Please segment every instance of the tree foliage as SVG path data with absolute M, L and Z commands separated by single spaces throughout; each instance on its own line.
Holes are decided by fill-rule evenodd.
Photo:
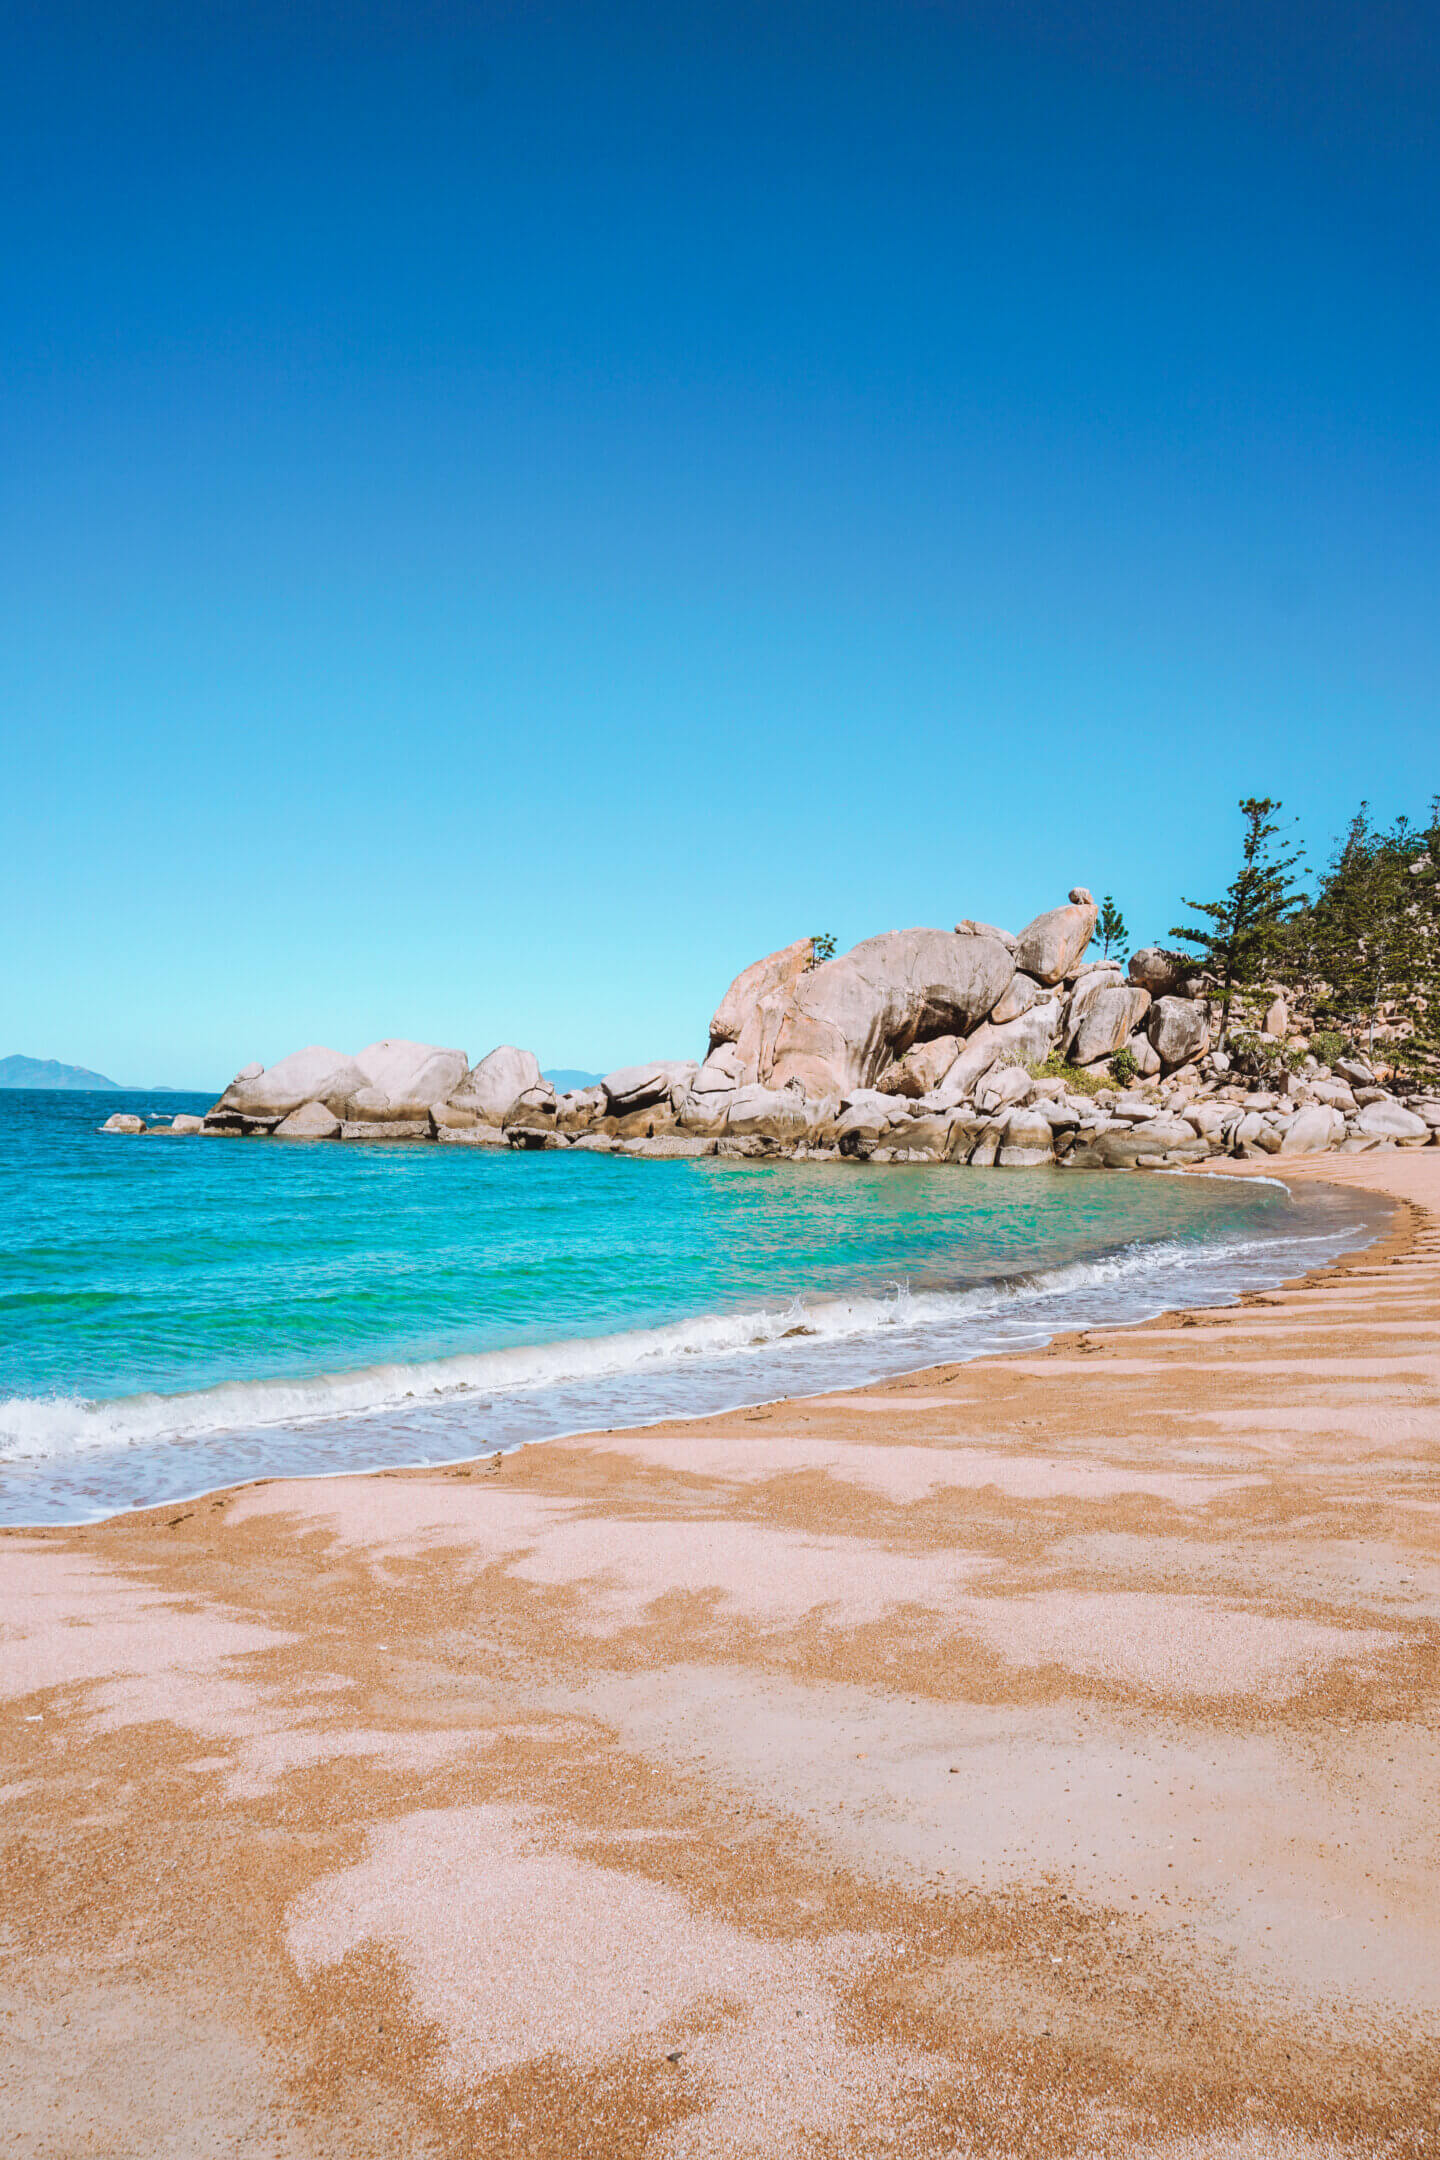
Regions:
M 1103 955 L 1108 958 L 1114 956 L 1124 961 L 1128 956 L 1128 931 L 1123 917 L 1110 894 L 1106 894 L 1102 901 L 1095 932 L 1100 941 Z
M 1363 801 L 1336 847 L 1313 902 L 1290 926 L 1291 970 L 1313 984 L 1315 1010 L 1353 1036 L 1363 1033 L 1369 1048 L 1387 1007 L 1398 1007 L 1413 1027 L 1414 1053 L 1423 1064 L 1440 1056 L 1440 839 L 1440 803 L 1432 802 L 1427 825 L 1418 826 L 1402 815 L 1387 829 L 1375 825 Z
M 1275 816 L 1283 806 L 1277 799 L 1244 798 L 1238 804 L 1245 821 L 1241 864 L 1222 899 L 1205 902 L 1182 898 L 1182 904 L 1203 920 L 1171 928 L 1170 935 L 1194 949 L 1203 966 L 1216 977 L 1221 996 L 1221 1030 L 1227 1029 L 1235 991 L 1258 981 L 1269 969 L 1283 947 L 1287 925 L 1306 902 L 1304 891 L 1291 878 L 1303 858 L 1304 848 L 1281 845 L 1282 829 Z

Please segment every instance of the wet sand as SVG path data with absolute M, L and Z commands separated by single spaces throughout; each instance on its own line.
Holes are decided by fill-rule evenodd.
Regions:
M 1289 1162 L 1283 1169 L 1394 1195 L 1397 1225 L 1383 1245 L 1241 1307 L 1064 1338 L 1047 1351 L 940 1368 L 849 1394 L 531 1448 L 493 1465 L 250 1487 L 89 1529 L 0 1535 L 0 2153 L 35 2157 L 345 2156 L 1143 2155 L 1163 2160 L 1298 2160 L 1440 2149 L 1440 1151 Z

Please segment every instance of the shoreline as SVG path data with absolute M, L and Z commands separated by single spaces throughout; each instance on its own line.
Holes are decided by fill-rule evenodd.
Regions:
M 1181 1294 L 1152 1310 L 1088 1320 L 1056 1315 L 1054 1329 L 1029 1343 L 980 1343 L 964 1352 L 938 1357 L 922 1355 L 927 1346 L 917 1341 L 907 1352 L 919 1362 L 848 1376 L 841 1374 L 819 1386 L 784 1386 L 772 1394 L 745 1393 L 688 1410 L 667 1409 L 625 1421 L 624 1430 L 648 1430 L 661 1425 L 694 1423 L 712 1417 L 737 1416 L 759 1408 L 905 1381 L 937 1367 L 1047 1348 L 1094 1326 L 1137 1328 L 1176 1312 L 1224 1310 L 1251 1297 L 1301 1278 L 1281 1274 L 1251 1290 L 1244 1283 L 1252 1262 L 1238 1268 L 1236 1283 L 1189 1303 L 1184 1294 L 1194 1283 L 1167 1284 Z M 499 1453 L 510 1455 L 527 1446 L 581 1440 L 597 1430 L 621 1429 L 602 1425 L 598 1419 L 471 1447 L 460 1446 L 454 1454 L 429 1457 L 389 1457 L 382 1451 L 357 1464 L 324 1462 L 292 1469 L 265 1469 L 253 1475 L 217 1475 L 201 1485 L 167 1491 L 161 1499 L 135 1501 L 69 1520 L 41 1517 L 0 1522 L 0 1531 L 79 1529 L 193 1503 L 260 1483 L 301 1481 L 318 1477 L 367 1476 L 385 1470 L 415 1473 L 446 1470 Z M 491 1397 L 516 1408 L 522 1418 L 525 1407 L 555 1390 L 596 1385 L 643 1395 L 647 1386 L 679 1369 L 677 1363 L 656 1355 L 605 1374 L 558 1373 L 552 1378 L 508 1385 L 467 1378 L 447 1388 L 407 1388 L 403 1402 L 418 1401 L 428 1413 L 463 1399 Z M 233 1427 L 150 1437 L 141 1434 L 94 1445 L 95 1455 L 137 1447 L 161 1455 L 170 1448 L 233 1447 L 241 1438 L 269 1432 L 277 1436 L 324 1433 L 335 1427 L 353 1432 L 370 1422 L 393 1417 L 400 1404 L 382 1403 L 347 1410 L 323 1408 Z M 1039 1314 L 1038 1305 L 1051 1298 L 1081 1299 L 1099 1284 L 1071 1285 L 1063 1291 L 1047 1278 L 1068 1270 L 1122 1258 L 1131 1248 L 1122 1244 L 1088 1262 L 1058 1262 L 1054 1268 L 1015 1267 L 948 1293 L 959 1301 L 1021 1290 L 1035 1293 L 1036 1308 L 1027 1308 L 1018 1295 L 1012 1310 L 974 1311 L 972 1325 L 999 1327 L 1030 1324 L 1041 1331 L 1050 1325 L 1052 1316 Z M 413 1372 L 418 1383 L 427 1371 L 466 1361 L 467 1353 L 407 1364 L 386 1358 L 357 1369 L 262 1382 L 226 1381 L 198 1395 L 255 1387 L 304 1388 L 358 1383 L 368 1373 Z M 658 1339 L 691 1325 L 705 1327 L 730 1320 L 748 1327 L 776 1319 L 775 1307 L 767 1307 L 701 1315 L 612 1334 L 574 1338 L 567 1346 L 592 1350 L 636 1338 Z M 1290 1185 L 1265 1163 L 1222 1171 L 1208 1164 L 1167 1174 L 1211 1178 L 1219 1182 L 1256 1183 L 1290 1194 Z M 826 1305 L 852 1306 L 857 1300 L 875 1302 L 876 1292 L 834 1292 L 796 1293 L 793 1309 L 809 1318 Z M 854 1356 L 863 1342 L 874 1342 L 877 1360 L 888 1331 L 881 1326 L 836 1334 L 827 1341 L 832 1357 L 848 1348 Z M 784 1331 L 763 1341 L 758 1337 L 746 1347 L 772 1359 L 786 1338 Z M 517 1344 L 509 1354 L 535 1354 L 568 1347 L 560 1343 Z M 1203 1243 L 1181 1257 L 1181 1269 L 1206 1264 L 1209 1256 Z M 939 1293 L 941 1285 L 922 1285 L 918 1293 L 908 1281 L 895 1287 L 905 1295 L 923 1299 Z M 101 1411 L 122 1410 L 127 1402 L 149 1403 L 151 1396 L 145 1394 L 96 1404 Z M 735 1345 L 701 1352 L 701 1363 L 734 1354 Z M 1387 1232 L 1378 1228 L 1356 1252 L 1368 1251 Z M 1346 1189 L 1339 1181 L 1322 1177 L 1317 1181 L 1340 1193 Z M 736 1385 L 744 1384 L 744 1352 L 736 1365 Z M 945 1324 L 934 1320 L 916 1325 L 933 1330 Z M 44 1458 L 13 1457 L 16 1466 Z M 948 1324 L 963 1327 L 963 1317 L 957 1313 Z M 96 1457 L 83 1453 L 73 1459 L 91 1463 Z M 191 1399 L 184 1391 L 172 1401 L 185 1402 Z M 487 1353 L 469 1353 L 478 1364 Z M 1278 1233 L 1269 1242 L 1284 1242 Z M 755 1378 L 751 1387 L 767 1383 Z
M 1039 1347 L 731 1412 L 557 1439 L 467 1464 L 255 1483 L 86 1526 L 0 1536 L 0 1617 L 10 1632 L 0 1825 L 21 1852 L 11 1903 L 26 1962 L 2 1967 L 11 2017 L 0 2103 L 37 2155 L 186 2150 L 184 2127 L 293 2160 L 389 2154 L 808 2155 L 1138 2155 L 1164 2160 L 1329 2160 L 1421 2150 L 1440 2077 L 1440 1873 L 1432 1797 L 1440 1762 L 1440 1170 L 1431 1150 L 1285 1163 L 1285 1176 L 1384 1192 L 1397 1214 L 1374 1243 L 1239 1302 L 1072 1330 Z

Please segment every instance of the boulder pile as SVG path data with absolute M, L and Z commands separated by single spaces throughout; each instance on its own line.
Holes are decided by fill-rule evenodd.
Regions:
M 588 1150 L 640 1155 L 786 1156 L 1031 1167 L 1053 1163 L 1099 1168 L 1174 1167 L 1219 1154 L 1258 1156 L 1440 1144 L 1440 1096 L 1397 1098 L 1362 1058 L 1321 1062 L 1294 1033 L 1283 997 L 1265 1015 L 1278 1052 L 1273 1083 L 1247 1084 L 1215 1041 L 1217 1016 L 1183 956 L 1152 949 L 1120 962 L 1085 959 L 1098 918 L 1091 892 L 1079 887 L 1015 935 L 983 922 L 889 932 L 824 962 L 805 938 L 745 968 L 715 1010 L 704 1060 L 662 1060 L 615 1070 L 594 1087 L 557 1095 L 529 1051 L 501 1045 L 472 1068 L 461 1050 L 387 1039 L 353 1055 L 315 1046 L 240 1072 L 196 1130 L 291 1139 L 427 1139 L 450 1145 Z M 141 1120 L 117 1115 L 103 1130 L 144 1131 Z

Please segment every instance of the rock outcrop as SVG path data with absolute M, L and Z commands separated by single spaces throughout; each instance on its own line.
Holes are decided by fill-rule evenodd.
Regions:
M 426 1119 L 431 1105 L 446 1098 L 466 1080 L 468 1060 L 464 1051 L 387 1038 L 358 1053 L 355 1062 L 365 1077 L 365 1087 L 350 1098 L 350 1117 L 368 1122 L 412 1122 Z
M 760 1077 L 777 1088 L 793 1081 L 816 1093 L 843 1092 L 870 1085 L 919 1040 L 944 1034 L 963 1034 L 987 1016 L 1009 986 L 1016 967 L 1010 950 L 996 938 L 917 929 L 876 936 L 802 976 L 776 1033 L 773 1063 Z
M 618 1116 L 649 1110 L 662 1104 L 671 1106 L 685 1095 L 699 1070 L 696 1061 L 661 1060 L 650 1064 L 623 1068 L 604 1076 L 601 1085 L 611 1114 Z
M 369 1077 L 354 1058 L 322 1046 L 312 1046 L 285 1056 L 269 1069 L 254 1063 L 240 1071 L 208 1115 L 208 1122 L 249 1127 L 269 1123 L 272 1127 L 308 1102 L 321 1102 L 339 1119 L 347 1115 L 352 1097 L 369 1086 Z
M 548 1088 L 553 1099 L 554 1090 L 544 1081 L 534 1052 L 502 1044 L 477 1063 L 442 1100 L 451 1111 L 458 1114 L 458 1120 L 502 1125 L 516 1113 L 526 1095 Z
M 1092 894 L 1077 886 L 1064 906 L 1045 911 L 1016 935 L 979 921 L 883 934 L 817 966 L 813 939 L 801 939 L 741 971 L 714 1012 L 705 1059 L 662 1059 L 621 1068 L 558 1097 L 530 1051 L 504 1044 L 469 1069 L 461 1051 L 387 1039 L 351 1056 L 319 1046 L 240 1072 L 205 1119 L 205 1130 L 298 1138 L 423 1139 L 474 1147 L 569 1148 L 677 1160 L 768 1155 L 1032 1167 L 1052 1163 L 1100 1169 L 1182 1166 L 1216 1153 L 1248 1158 L 1440 1143 L 1440 1093 L 1399 1098 L 1380 1083 L 1375 1063 L 1352 1052 L 1326 1067 L 1295 1039 L 1295 1005 L 1273 986 L 1266 991 L 1271 1082 L 1245 1081 L 1224 1049 L 1209 1050 L 1215 1018 L 1206 980 L 1184 957 L 1149 947 L 1128 963 L 1084 959 L 1097 916 Z M 104 1131 L 144 1132 L 144 1121 L 122 1113 Z M 1261 1053 L 1241 1048 L 1252 1072 Z

